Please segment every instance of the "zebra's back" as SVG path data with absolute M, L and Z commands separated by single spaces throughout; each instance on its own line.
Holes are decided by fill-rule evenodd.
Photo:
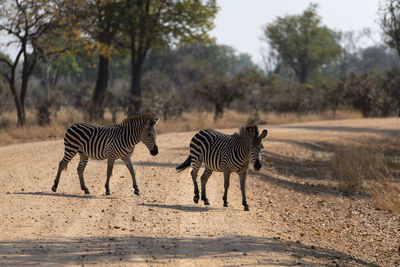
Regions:
M 76 151 L 85 155 L 89 158 L 97 160 L 107 159 L 107 149 L 110 144 L 112 136 L 116 126 L 101 126 L 85 123 L 79 123 L 73 125 L 68 128 L 65 134 L 64 140 L 66 155 L 68 151 L 72 154 L 75 150 Z

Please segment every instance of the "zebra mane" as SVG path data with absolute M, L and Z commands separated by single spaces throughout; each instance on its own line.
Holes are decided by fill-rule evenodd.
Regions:
M 136 122 L 141 120 L 145 121 L 150 120 L 154 120 L 154 118 L 151 114 L 147 113 L 145 114 L 130 116 L 124 119 L 121 124 L 125 124 L 131 122 L 136 121 Z
M 245 137 L 251 137 L 251 133 L 255 134 L 254 135 L 254 136 L 258 136 L 259 132 L 258 131 L 258 127 L 256 125 L 253 125 L 249 126 L 241 127 L 239 130 L 239 132 L 235 132 L 234 135 L 237 135 Z

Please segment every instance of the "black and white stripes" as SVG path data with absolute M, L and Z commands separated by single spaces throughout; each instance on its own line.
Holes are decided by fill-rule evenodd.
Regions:
M 192 165 L 192 169 L 191 173 L 194 185 L 194 202 L 198 204 L 199 196 L 199 191 L 197 181 L 197 176 L 199 169 L 204 161 L 205 166 L 205 170 L 201 177 L 201 185 L 202 193 L 201 198 L 204 202 L 204 204 L 209 205 L 209 202 L 206 196 L 206 184 L 213 171 L 224 172 L 224 187 L 225 189 L 223 198 L 224 206 L 228 206 L 227 198 L 227 194 L 229 186 L 230 174 L 234 172 L 239 173 L 242 196 L 242 203 L 245 210 L 250 210 L 246 200 L 245 183 L 249 162 L 254 162 L 254 168 L 258 171 L 261 167 L 261 163 L 260 159 L 263 149 L 262 140 L 267 134 L 267 130 L 263 130 L 260 136 L 256 125 L 247 127 L 242 127 L 239 132 L 232 135 L 228 135 L 212 130 L 203 130 L 198 132 L 192 139 L 190 143 L 190 154 L 184 162 L 175 168 L 180 172 Z
M 158 154 L 158 148 L 156 144 L 156 134 L 153 126 L 158 122 L 158 118 L 154 119 L 150 114 L 145 114 L 140 116 L 129 117 L 119 124 L 110 126 L 101 126 L 84 123 L 74 124 L 67 129 L 64 139 L 65 150 L 63 159 L 60 161 L 58 171 L 52 189 L 55 193 L 58 186 L 61 173 L 67 166 L 70 160 L 78 153 L 80 157 L 80 161 L 77 169 L 82 191 L 83 189 L 87 195 L 90 193 L 84 182 L 83 173 L 89 159 L 102 160 L 107 159 L 107 178 L 105 186 L 107 195 L 110 195 L 109 183 L 114 163 L 116 159 L 122 159 L 129 170 L 131 174 L 133 183 L 134 193 L 139 195 L 139 190 L 136 181 L 135 171 L 130 158 L 134 150 L 135 145 L 141 141 L 146 145 L 152 155 Z

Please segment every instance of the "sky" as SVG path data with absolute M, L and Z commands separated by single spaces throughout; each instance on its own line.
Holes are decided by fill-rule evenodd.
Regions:
M 378 22 L 379 18 L 378 13 L 379 4 L 383 0 L 316 0 L 312 1 L 306 0 L 216 0 L 220 9 L 214 22 L 216 27 L 209 34 L 216 39 L 217 43 L 232 46 L 239 53 L 247 53 L 251 55 L 254 63 L 262 65 L 262 55 L 261 51 L 266 49 L 266 45 L 265 41 L 260 40 L 263 36 L 263 27 L 272 22 L 279 16 L 292 15 L 299 15 L 308 7 L 310 3 L 317 3 L 319 7 L 317 11 L 322 20 L 322 24 L 336 31 L 353 31 L 358 32 L 367 27 L 372 30 L 374 40 L 379 42 L 381 38 Z M 370 44 L 359 44 L 362 47 L 373 44 L 372 40 Z

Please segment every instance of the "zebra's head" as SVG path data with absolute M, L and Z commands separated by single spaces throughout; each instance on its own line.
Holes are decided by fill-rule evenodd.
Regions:
M 256 171 L 260 170 L 261 166 L 262 166 L 261 161 L 261 159 L 264 147 L 262 143 L 262 139 L 266 137 L 268 133 L 268 131 L 264 129 L 261 133 L 262 134 L 259 134 L 257 126 L 248 126 L 245 128 L 247 132 L 249 137 L 251 138 L 250 151 L 250 159 L 254 164 L 254 168 Z
M 158 117 L 155 119 L 151 118 L 147 119 L 146 123 L 145 124 L 141 139 L 142 141 L 150 151 L 150 154 L 154 156 L 158 154 L 158 147 L 156 143 L 156 132 L 154 128 L 159 119 Z

